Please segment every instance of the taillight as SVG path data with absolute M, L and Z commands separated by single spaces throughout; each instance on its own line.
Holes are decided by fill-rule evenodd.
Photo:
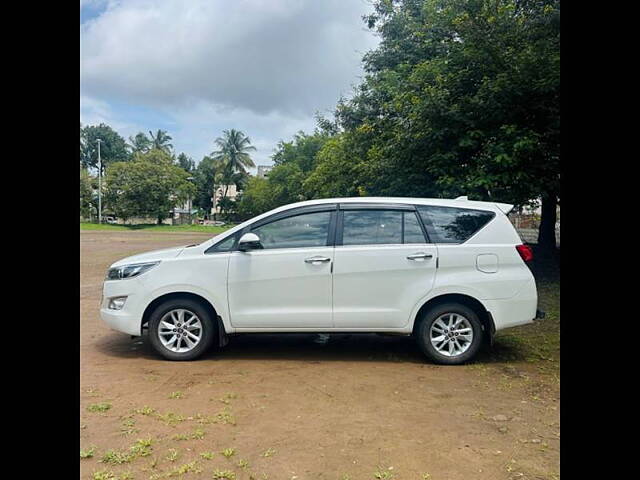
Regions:
M 530 246 L 526 245 L 518 245 L 515 247 L 518 252 L 523 260 L 523 261 L 528 262 L 532 260 L 533 260 L 533 252 Z

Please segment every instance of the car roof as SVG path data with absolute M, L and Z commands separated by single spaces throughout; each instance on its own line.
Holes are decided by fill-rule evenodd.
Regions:
M 289 204 L 284 206 L 280 207 L 281 211 L 287 210 L 292 208 L 330 203 L 370 203 L 393 204 L 429 205 L 475 209 L 481 209 L 493 211 L 500 211 L 506 214 L 513 208 L 513 205 L 504 203 L 477 201 L 471 201 L 464 197 L 459 197 L 455 199 L 427 198 L 403 197 L 350 197 L 346 198 L 332 198 L 311 200 Z

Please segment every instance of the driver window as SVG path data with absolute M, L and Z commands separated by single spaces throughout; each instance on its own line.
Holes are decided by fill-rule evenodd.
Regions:
M 258 235 L 264 249 L 313 247 L 326 246 L 330 222 L 331 212 L 325 211 L 298 215 L 277 220 L 253 229 L 252 232 Z

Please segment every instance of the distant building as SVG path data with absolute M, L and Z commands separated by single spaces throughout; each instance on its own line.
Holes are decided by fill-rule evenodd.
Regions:
M 273 169 L 273 165 L 259 165 L 257 168 L 257 177 L 261 178 L 265 178 L 268 177 L 269 172 Z
M 216 190 L 212 198 L 212 204 L 211 215 L 220 213 L 219 201 L 222 197 L 224 193 L 226 187 L 227 191 L 226 197 L 234 201 L 239 193 L 235 184 L 232 184 L 227 186 L 223 185 L 219 186 Z

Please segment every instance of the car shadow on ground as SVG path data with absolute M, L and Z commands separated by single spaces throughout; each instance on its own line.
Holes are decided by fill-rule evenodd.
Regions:
M 224 360 L 250 360 L 271 361 L 294 360 L 299 361 L 404 362 L 424 364 L 432 362 L 425 357 L 412 337 L 402 336 L 386 336 L 374 334 L 331 334 L 325 344 L 317 334 L 292 334 L 244 334 L 231 337 L 229 343 L 220 349 L 213 348 L 206 352 L 198 361 Z M 146 335 L 133 338 L 113 332 L 98 339 L 94 345 L 102 353 L 109 356 L 121 358 L 142 358 L 152 360 L 162 360 L 161 356 L 154 351 Z M 525 358 L 516 346 L 496 342 L 492 348 L 483 347 L 476 358 L 472 363 L 496 363 Z

